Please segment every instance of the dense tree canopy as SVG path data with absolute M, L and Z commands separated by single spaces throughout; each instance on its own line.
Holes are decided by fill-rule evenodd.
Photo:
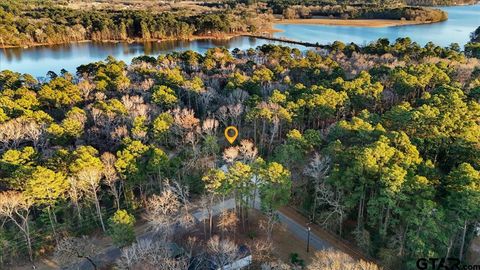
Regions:
M 0 228 L 0 238 L 10 244 L 1 252 L 6 263 L 20 255 L 33 260 L 42 246 L 54 245 L 56 238 L 47 235 L 84 234 L 100 229 L 109 232 L 121 246 L 132 242 L 133 214 L 150 202 L 161 203 L 166 195 L 176 196 L 178 217 L 189 210 L 184 198 L 206 196 L 205 207 L 215 198 L 222 200 L 234 197 L 241 224 L 248 223 L 248 208 L 258 206 L 268 218 L 267 233 L 271 235 L 277 208 L 287 204 L 302 208 L 313 221 L 352 241 L 366 253 L 378 259 L 391 269 L 415 269 L 415 261 L 420 257 L 464 257 L 467 246 L 479 221 L 480 107 L 479 103 L 480 61 L 466 55 L 455 46 L 444 48 L 429 44 L 422 47 L 406 37 L 391 43 L 382 39 L 365 46 L 337 42 L 319 52 L 269 45 L 246 51 L 215 48 L 201 55 L 194 52 L 174 53 L 152 57 L 140 57 L 127 64 L 110 57 L 103 61 L 79 66 L 76 76 L 65 72 L 40 83 L 28 75 L 7 71 L 0 71 L 0 214 L 6 220 Z M 223 136 L 223 128 L 235 124 L 241 132 L 234 145 L 228 144 Z M 167 192 L 167 179 L 178 183 L 177 192 Z M 158 223 L 170 221 L 166 215 L 160 215 Z M 202 22 L 208 26 L 217 19 L 211 18 Z

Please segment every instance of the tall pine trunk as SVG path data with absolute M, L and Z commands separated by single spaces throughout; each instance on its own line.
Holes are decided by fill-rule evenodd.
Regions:
M 54 223 L 54 219 L 53 219 L 51 211 L 51 207 L 49 206 L 47 206 L 47 211 L 50 223 L 52 229 L 53 235 L 57 244 L 58 244 L 58 239 Z
M 467 225 L 467 220 L 465 220 L 464 223 L 462 235 L 461 245 L 460 247 L 459 260 L 462 261 L 463 257 L 464 248 L 466 235 Z
M 102 229 L 105 233 L 106 229 L 103 221 L 103 217 L 102 215 L 100 206 L 98 198 L 97 193 L 98 192 L 94 191 L 94 196 L 95 204 L 97 212 L 102 228 Z

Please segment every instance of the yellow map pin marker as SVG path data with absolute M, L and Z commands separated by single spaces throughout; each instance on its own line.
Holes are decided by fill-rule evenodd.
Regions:
M 226 138 L 229 142 L 231 145 L 235 141 L 238 136 L 238 129 L 234 126 L 229 126 L 225 129 L 224 134 Z M 230 135 L 232 132 L 232 130 L 234 134 L 232 135 Z

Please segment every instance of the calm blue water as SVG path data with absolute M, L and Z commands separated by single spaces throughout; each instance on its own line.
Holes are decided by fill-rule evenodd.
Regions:
M 286 43 L 267 41 L 269 40 L 243 37 L 236 37 L 229 40 L 204 40 L 182 41 L 147 42 L 143 43 L 101 43 L 91 42 L 46 46 L 31 47 L 26 49 L 16 48 L 0 50 L 0 70 L 7 69 L 22 73 L 29 73 L 36 77 L 44 77 L 49 70 L 58 73 L 62 69 L 75 73 L 77 67 L 83 64 L 104 60 L 107 56 L 111 55 L 118 59 L 128 63 L 135 57 L 143 55 L 151 55 L 156 56 L 160 54 L 175 51 L 182 51 L 191 50 L 203 53 L 213 47 L 225 47 L 231 50 L 237 48 L 244 50 L 270 43 L 300 48 L 300 46 L 292 46 Z
M 59 72 L 63 68 L 74 73 L 79 65 L 105 59 L 109 54 L 128 63 L 134 57 L 146 54 L 155 56 L 163 53 L 175 51 L 193 50 L 203 54 L 208 48 L 223 46 L 229 49 L 247 49 L 269 43 L 282 44 L 261 39 L 238 37 L 227 41 L 213 40 L 177 41 L 138 43 L 83 43 L 62 45 L 35 47 L 24 49 L 19 48 L 0 50 L 0 70 L 7 69 L 23 73 L 28 73 L 38 77 L 44 76 L 49 71 Z M 468 42 L 470 33 L 480 26 L 480 5 L 471 6 L 449 7 L 441 8 L 449 13 L 449 20 L 435 24 L 374 28 L 339 26 L 305 25 L 277 25 L 276 28 L 285 31 L 275 34 L 276 37 L 284 37 L 291 39 L 327 44 L 337 40 L 344 42 L 352 42 L 363 44 L 385 37 L 393 41 L 397 38 L 409 36 L 415 41 L 423 45 L 429 41 L 446 47 L 453 42 L 463 45 Z
M 359 44 L 366 44 L 372 41 L 381 38 L 387 38 L 393 41 L 399 37 L 408 37 L 420 44 L 423 45 L 430 41 L 443 46 L 447 46 L 454 42 L 462 45 L 466 44 L 469 40 L 470 33 L 474 31 L 480 24 L 480 5 L 468 6 L 444 7 L 442 9 L 448 12 L 449 19 L 443 22 L 431 24 L 402 26 L 375 28 L 340 26 L 310 25 L 278 25 L 274 28 L 284 31 L 275 34 L 276 37 L 285 37 L 291 39 L 323 43 L 330 43 L 336 40 L 344 42 L 353 42 Z

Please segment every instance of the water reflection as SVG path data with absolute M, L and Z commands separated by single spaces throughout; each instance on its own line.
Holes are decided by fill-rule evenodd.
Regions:
M 0 70 L 7 69 L 23 73 L 29 73 L 37 77 L 44 76 L 49 71 L 59 72 L 63 68 L 71 72 L 75 72 L 77 67 L 82 64 L 103 60 L 110 55 L 129 63 L 132 58 L 145 54 L 155 56 L 169 52 L 191 50 L 203 53 L 209 48 L 221 46 L 231 49 L 238 48 L 243 50 L 269 43 L 287 45 L 293 45 L 246 37 L 238 37 L 228 40 L 193 40 L 152 42 L 140 43 L 109 43 L 89 42 L 64 45 L 44 46 L 28 48 L 17 48 L 0 50 Z M 393 41 L 397 38 L 408 36 L 422 45 L 429 41 L 447 47 L 451 42 L 456 42 L 462 45 L 468 41 L 470 32 L 480 25 L 480 5 L 470 6 L 450 7 L 444 8 L 449 14 L 449 20 L 444 22 L 435 24 L 394 27 L 372 28 L 337 26 L 305 25 L 278 25 L 276 27 L 285 31 L 274 36 L 311 42 L 328 43 L 338 40 L 345 42 L 354 42 L 358 44 L 364 44 L 385 37 Z M 306 49 L 302 46 L 292 46 L 299 48 Z
M 75 72 L 77 67 L 82 64 L 103 60 L 110 55 L 129 63 L 133 57 L 144 55 L 150 55 L 155 56 L 174 51 L 179 51 L 192 50 L 203 53 L 210 48 L 222 46 L 230 50 L 236 48 L 244 50 L 271 42 L 265 40 L 246 37 L 236 37 L 229 40 L 195 40 L 151 42 L 139 43 L 126 43 L 122 42 L 116 43 L 92 42 L 87 42 L 64 45 L 42 46 L 27 48 L 13 48 L 0 51 L 0 70 L 8 69 L 23 73 L 29 73 L 37 77 L 44 76 L 49 71 L 59 72 L 63 68 L 71 72 Z M 289 44 L 278 42 L 272 42 L 276 44 L 288 45 Z
M 443 22 L 431 24 L 401 26 L 374 28 L 339 26 L 313 25 L 278 25 L 277 28 L 284 31 L 274 35 L 277 37 L 286 37 L 292 39 L 307 41 L 311 42 L 328 43 L 338 40 L 346 43 L 353 42 L 359 44 L 365 44 L 380 38 L 387 38 L 393 41 L 400 37 L 408 37 L 420 44 L 423 45 L 430 41 L 442 46 L 447 46 L 453 43 L 457 43 L 462 46 L 468 42 L 470 34 L 480 25 L 480 5 L 464 6 L 446 7 L 440 8 L 448 12 L 449 20 Z

